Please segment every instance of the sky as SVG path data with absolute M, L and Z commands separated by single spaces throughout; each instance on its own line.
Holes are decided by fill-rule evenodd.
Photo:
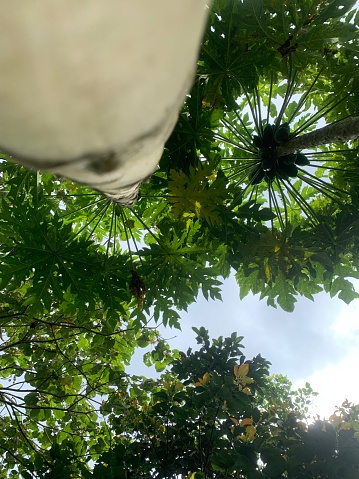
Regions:
M 239 296 L 239 288 L 233 276 L 224 282 L 222 292 L 223 301 L 207 301 L 202 297 L 188 308 L 188 312 L 181 312 L 181 331 L 170 329 L 161 330 L 163 337 L 168 340 L 171 347 L 187 352 L 188 347 L 198 348 L 192 327 L 204 327 L 209 330 L 210 337 L 228 336 L 234 331 L 243 336 L 244 354 L 249 359 L 260 354 L 272 363 L 270 372 L 286 375 L 293 384 L 294 389 L 304 386 L 307 381 L 319 395 L 315 398 L 311 414 L 328 418 L 346 398 L 351 402 L 359 405 L 359 385 L 356 368 L 359 363 L 359 300 L 355 300 L 348 306 L 336 297 L 332 298 L 326 293 L 321 293 L 315 296 L 315 302 L 300 297 L 292 314 L 267 306 L 265 299 L 260 301 L 258 296 L 249 296 L 240 301 Z M 136 354 L 129 372 L 153 377 L 154 371 L 141 364 L 144 350 Z M 359 292 L 359 281 L 355 288 Z

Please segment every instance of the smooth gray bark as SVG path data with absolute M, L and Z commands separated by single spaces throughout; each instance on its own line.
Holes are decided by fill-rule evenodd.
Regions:
M 355 139 L 359 137 L 359 117 L 352 117 L 330 124 L 311 132 L 301 135 L 290 140 L 284 145 L 277 147 L 277 155 L 279 157 L 294 153 L 298 151 L 312 148 L 317 146 L 339 142 L 346 142 Z

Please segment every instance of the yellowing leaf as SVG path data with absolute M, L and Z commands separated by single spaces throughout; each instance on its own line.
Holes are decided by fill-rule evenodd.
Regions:
M 247 387 L 246 387 L 242 389 L 242 392 L 247 395 L 251 395 L 252 394 L 249 388 Z
M 341 424 L 342 420 L 342 418 L 341 417 L 336 415 L 337 414 L 334 414 L 329 417 L 329 420 L 331 424 L 332 424 L 334 428 L 336 428 Z
M 240 435 L 236 437 L 237 439 L 242 441 L 245 442 L 249 442 L 253 440 L 256 433 L 256 428 L 253 426 L 248 426 L 247 425 L 245 434 Z
M 203 473 L 199 472 L 192 472 L 187 476 L 182 476 L 182 479 L 194 479 L 198 478 L 199 479 L 203 477 Z
M 59 381 L 60 385 L 64 387 L 65 390 L 67 390 L 71 389 L 72 383 L 72 378 L 70 377 L 64 377 L 66 378 L 61 378 Z
M 248 363 L 244 363 L 238 367 L 237 372 L 235 372 L 236 377 L 242 377 L 247 376 L 247 375 L 249 371 L 249 365 Z
M 193 213 L 192 213 L 187 212 L 183 213 L 182 217 L 185 221 L 186 227 L 186 231 L 188 231 L 193 222 L 193 218 L 195 218 L 195 214 Z
M 184 172 L 173 170 L 170 171 L 170 180 L 168 185 L 169 191 L 168 201 L 172 204 L 172 212 L 176 218 L 185 220 L 188 228 L 188 221 L 194 217 L 206 221 L 211 225 L 221 224 L 222 220 L 218 208 L 224 201 L 227 196 L 227 192 L 226 188 L 227 180 L 223 174 L 218 173 L 215 180 L 211 181 L 213 177 L 213 171 L 206 171 L 204 167 L 195 168 L 190 166 L 189 177 Z
M 246 436 L 248 440 L 253 440 L 254 437 L 256 432 L 256 428 L 253 426 L 248 426 L 246 429 Z
M 253 419 L 251 418 L 245 418 L 241 421 L 240 426 L 244 427 L 245 426 L 253 425 Z
M 223 80 L 223 74 L 219 74 L 218 77 L 213 80 L 213 77 L 207 86 L 205 95 L 202 101 L 202 108 L 218 108 L 223 100 L 221 93 L 221 84 Z
M 209 176 L 208 177 L 207 176 L 208 180 L 213 181 L 215 181 L 217 177 L 217 173 L 216 171 L 214 172 Z
M 207 371 L 202 378 L 198 378 L 198 382 L 195 383 L 195 386 L 203 386 L 207 384 L 210 380 L 210 375 Z
M 203 377 L 203 380 L 206 385 L 209 381 L 210 379 L 210 374 L 207 372 L 206 372 Z
M 201 210 L 202 206 L 200 202 L 199 201 L 195 201 L 195 207 L 196 215 L 199 219 L 201 216 Z
M 269 262 L 269 258 L 264 258 L 263 264 L 264 262 L 264 268 L 266 280 L 269 285 L 273 284 L 272 283 L 272 271 Z
M 247 376 L 246 376 L 242 378 L 241 379 L 241 383 L 244 384 L 250 384 L 254 383 L 254 379 Z
M 233 417 L 232 417 L 229 419 L 233 422 L 234 422 L 235 425 L 238 425 L 239 421 L 237 419 Z
M 339 430 L 350 430 L 351 427 L 349 422 L 345 422 L 341 424 L 339 428 Z

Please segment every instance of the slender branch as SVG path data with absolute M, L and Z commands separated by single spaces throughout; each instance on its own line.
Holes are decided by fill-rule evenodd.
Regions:
M 16 455 L 8 449 L 1 445 L 0 444 L 0 449 L 1 449 L 11 456 L 15 459 L 15 463 L 19 463 L 23 466 L 26 467 L 25 463 L 20 459 L 20 456 Z

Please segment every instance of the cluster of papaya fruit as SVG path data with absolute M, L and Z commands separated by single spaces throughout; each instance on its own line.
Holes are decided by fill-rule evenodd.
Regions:
M 264 128 L 261 136 L 254 135 L 253 140 L 253 145 L 258 151 L 258 155 L 259 159 L 249 172 L 248 178 L 251 185 L 259 184 L 263 179 L 270 183 L 275 178 L 286 179 L 290 177 L 296 177 L 298 173 L 298 166 L 304 166 L 309 164 L 309 161 L 305 155 L 301 153 L 295 153 L 280 157 L 278 157 L 277 151 L 277 147 L 284 144 L 289 141 L 292 136 L 290 130 L 288 123 L 282 123 L 278 128 L 274 125 L 268 124 Z

